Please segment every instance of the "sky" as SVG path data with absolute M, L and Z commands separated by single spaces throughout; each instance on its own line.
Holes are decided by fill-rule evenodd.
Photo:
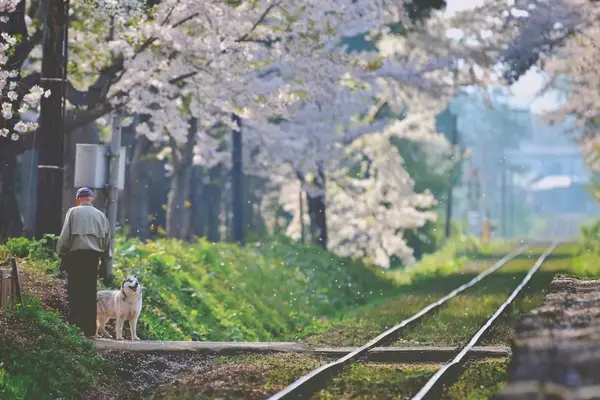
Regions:
M 484 0 L 446 0 L 447 6 L 445 12 L 446 15 L 450 16 L 456 12 L 468 10 L 474 7 L 480 6 L 484 4 Z

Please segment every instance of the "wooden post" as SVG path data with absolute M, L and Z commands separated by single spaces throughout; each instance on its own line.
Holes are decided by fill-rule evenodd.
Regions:
M 11 280 L 12 282 L 10 270 L 4 268 L 0 270 L 0 309 L 4 308 L 10 303 L 11 299 Z
M 17 264 L 15 258 L 11 258 L 12 280 L 12 289 L 13 287 L 12 293 L 14 300 L 20 304 L 22 304 L 22 296 L 19 277 L 18 272 Z

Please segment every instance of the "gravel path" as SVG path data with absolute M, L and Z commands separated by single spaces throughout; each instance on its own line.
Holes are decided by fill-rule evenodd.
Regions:
M 513 358 L 510 365 L 508 383 L 502 393 L 495 399 L 600 399 L 600 280 L 580 280 L 569 278 L 555 278 L 551 283 L 543 304 L 535 310 L 521 318 L 516 328 L 516 335 L 513 342 Z

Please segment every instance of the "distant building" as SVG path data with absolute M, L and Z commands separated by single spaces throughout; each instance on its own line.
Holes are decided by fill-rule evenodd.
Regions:
M 526 202 L 533 213 L 539 215 L 566 214 L 593 214 L 598 212 L 599 207 L 586 188 L 590 177 L 590 172 L 586 167 L 581 152 L 574 144 L 565 144 L 561 146 L 523 145 L 518 149 L 507 151 L 507 160 L 520 172 L 517 177 L 517 185 L 521 187 L 526 196 Z

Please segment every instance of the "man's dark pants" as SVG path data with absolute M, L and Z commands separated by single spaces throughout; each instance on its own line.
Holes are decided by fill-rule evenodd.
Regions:
M 64 268 L 68 274 L 67 286 L 69 305 L 69 323 L 76 325 L 82 330 L 85 336 L 93 336 L 96 332 L 96 310 L 97 280 L 100 257 L 100 253 L 89 250 L 77 250 L 67 254 L 63 261 L 65 263 Z

